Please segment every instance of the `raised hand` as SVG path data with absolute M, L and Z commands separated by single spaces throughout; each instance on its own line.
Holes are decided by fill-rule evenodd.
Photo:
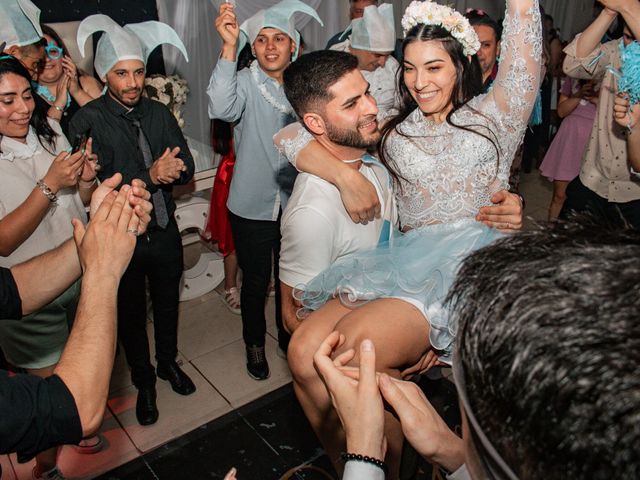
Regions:
M 130 231 L 130 225 L 134 216 L 134 211 L 128 200 L 130 193 L 131 187 L 125 184 L 118 193 L 112 191 L 107 194 L 86 228 L 78 219 L 73 219 L 74 231 L 74 236 L 81 264 L 84 272 L 91 271 L 100 275 L 121 277 L 128 265 L 136 244 L 136 238 Z
M 180 177 L 182 171 L 186 171 L 186 167 L 183 161 L 177 156 L 180 152 L 179 146 L 172 149 L 166 148 L 162 156 L 154 162 L 149 171 L 152 182 L 157 185 L 160 184 L 170 184 Z
M 68 88 L 71 95 L 75 96 L 80 89 L 79 79 L 76 65 L 69 56 L 64 56 L 61 60 L 64 73 L 68 78 Z
M 231 47 L 236 48 L 240 32 L 240 31 L 233 5 L 227 2 L 223 2 L 220 7 L 218 16 L 215 21 L 215 27 L 224 44 L 223 48 L 226 47 Z
M 66 75 L 62 75 L 59 80 L 56 86 L 56 99 L 53 104 L 53 106 L 62 109 L 66 108 L 68 99 L 69 91 L 69 84 L 70 78 Z
M 130 192 L 128 199 L 131 206 L 134 210 L 134 217 L 132 217 L 132 222 L 131 229 L 137 229 L 138 234 L 144 233 L 151 219 L 150 214 L 153 208 L 150 200 L 151 194 L 146 190 L 146 186 L 142 180 L 136 179 L 132 180 Z M 119 186 L 122 180 L 122 176 L 119 172 L 104 180 L 93 193 L 91 197 L 90 208 L 90 218 L 94 216 L 105 198 Z

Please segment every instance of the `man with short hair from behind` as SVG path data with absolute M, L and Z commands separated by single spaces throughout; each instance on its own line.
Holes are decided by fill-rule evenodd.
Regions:
M 452 472 L 451 479 L 516 478 L 524 480 L 544 478 L 573 479 L 639 478 L 640 474 L 640 423 L 637 416 L 640 409 L 640 324 L 637 319 L 640 308 L 640 233 L 631 229 L 614 228 L 590 219 L 575 219 L 567 223 L 521 232 L 471 254 L 463 263 L 450 294 L 454 318 L 459 326 L 453 368 L 462 414 L 462 439 L 447 427 L 416 384 L 396 380 L 383 373 L 375 383 L 375 353 L 370 342 L 361 347 L 360 383 L 356 383 L 335 366 L 330 355 L 340 339 L 336 331 L 327 338 L 314 358 L 345 424 L 348 451 L 379 459 L 384 451 L 382 428 L 383 399 L 396 411 L 407 439 L 422 456 Z M 374 464 L 348 460 L 343 480 L 384 480 L 384 472 Z

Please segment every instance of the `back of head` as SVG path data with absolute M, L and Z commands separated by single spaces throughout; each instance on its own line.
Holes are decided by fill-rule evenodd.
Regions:
M 640 478 L 640 281 L 640 232 L 599 226 L 587 218 L 562 225 L 526 232 L 504 239 L 473 254 L 465 260 L 450 294 L 453 321 L 459 322 L 456 356 L 464 374 L 469 405 L 483 432 L 515 474 L 522 479 L 551 477 L 573 479 Z M 481 461 L 485 449 L 476 443 Z
M 304 55 L 288 66 L 284 73 L 284 90 L 288 100 L 300 118 L 306 113 L 313 111 L 321 114 L 323 106 L 332 99 L 329 88 L 348 73 L 358 68 L 358 61 L 356 57 L 348 53 L 330 50 L 321 50 Z
M 479 26 L 479 25 L 486 26 L 492 28 L 495 33 L 497 42 L 501 40 L 501 29 L 498 23 L 490 16 L 482 10 L 474 9 L 468 9 L 465 15 L 472 27 Z

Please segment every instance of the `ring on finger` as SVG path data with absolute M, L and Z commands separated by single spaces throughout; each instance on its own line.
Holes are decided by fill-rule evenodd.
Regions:
M 138 236 L 138 230 L 133 228 L 128 228 L 126 232 L 134 236 Z

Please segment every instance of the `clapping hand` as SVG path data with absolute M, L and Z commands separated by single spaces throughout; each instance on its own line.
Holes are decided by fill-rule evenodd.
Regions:
M 150 221 L 150 214 L 152 209 L 152 205 L 150 201 L 150 194 L 145 188 L 145 183 L 138 179 L 134 179 L 131 183 L 131 187 L 129 190 L 128 200 L 131 207 L 133 208 L 136 219 L 133 219 L 131 227 L 132 231 L 135 229 L 139 235 L 145 232 L 146 228 Z M 90 205 L 90 215 L 92 219 L 95 215 L 105 199 L 108 196 L 118 187 L 122 180 L 122 176 L 119 172 L 112 176 L 112 177 L 105 179 L 93 193 Z
M 162 156 L 154 162 L 149 171 L 152 182 L 157 185 L 160 184 L 168 184 L 172 183 L 179 178 L 182 172 L 187 170 L 183 161 L 178 156 L 180 150 L 179 146 L 172 149 L 166 148 Z

